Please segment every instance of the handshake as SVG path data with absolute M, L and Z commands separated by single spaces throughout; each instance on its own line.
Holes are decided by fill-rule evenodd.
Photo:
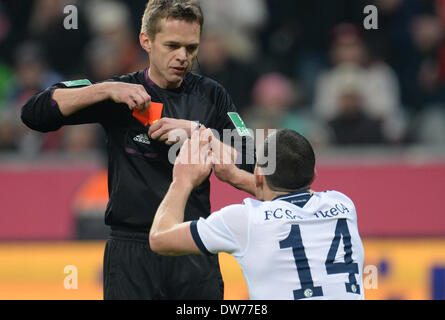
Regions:
M 217 138 L 213 134 L 211 130 L 201 126 L 200 130 L 195 130 L 189 139 L 184 142 L 176 159 L 173 171 L 173 183 L 179 183 L 183 186 L 192 189 L 202 184 L 208 177 L 213 169 L 217 178 L 224 182 L 230 182 L 238 169 L 235 164 L 237 153 L 236 149 L 223 143 Z

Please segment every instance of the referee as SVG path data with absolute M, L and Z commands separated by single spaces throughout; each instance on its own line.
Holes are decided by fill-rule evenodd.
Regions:
M 111 235 L 106 245 L 104 257 L 104 299 L 166 299 L 170 300 L 189 299 L 223 299 L 223 284 L 217 256 L 194 255 L 181 257 L 163 257 L 151 251 L 147 238 L 154 216 L 172 181 L 172 170 L 174 161 L 169 160 L 169 149 L 179 141 L 168 137 L 173 129 L 180 129 L 189 136 L 202 124 L 219 132 L 222 137 L 224 129 L 234 130 L 234 126 L 227 113 L 237 111 L 231 98 L 224 88 L 213 80 L 191 73 L 193 59 L 197 56 L 204 19 L 199 3 L 194 0 L 151 0 L 147 5 L 142 21 L 140 44 L 149 55 L 150 64 L 147 69 L 131 74 L 116 77 L 101 83 L 93 84 L 86 80 L 71 81 L 57 84 L 33 96 L 22 108 L 22 120 L 29 128 L 42 132 L 56 131 L 63 126 L 93 123 L 100 123 L 107 134 L 109 200 L 105 215 L 105 223 L 111 227 Z M 200 186 L 194 189 L 186 206 L 185 220 L 190 221 L 210 215 L 210 183 L 208 177 Z M 253 187 L 245 184 L 254 168 L 246 163 L 246 155 L 237 175 L 225 175 L 223 165 L 214 167 L 216 177 L 240 189 L 248 191 Z

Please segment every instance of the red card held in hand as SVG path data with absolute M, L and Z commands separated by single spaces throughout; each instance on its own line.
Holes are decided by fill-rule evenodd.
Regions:
M 163 108 L 163 104 L 159 103 L 151 102 L 150 105 L 149 109 L 142 114 L 140 110 L 134 110 L 133 112 L 133 116 L 141 122 L 144 126 L 151 125 L 157 121 L 161 119 L 162 115 Z

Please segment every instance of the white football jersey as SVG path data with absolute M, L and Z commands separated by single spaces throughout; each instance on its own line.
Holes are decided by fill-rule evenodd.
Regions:
M 220 252 L 226 252 L 234 256 L 242 268 L 251 299 L 260 300 L 337 299 L 364 299 L 362 273 L 364 258 L 364 249 L 358 232 L 356 211 L 353 202 L 344 194 L 334 191 L 319 192 L 312 195 L 307 191 L 279 197 L 272 201 L 264 202 L 246 198 L 243 204 L 228 206 L 204 219 L 192 222 L 191 231 L 196 244 L 205 254 L 216 254 Z

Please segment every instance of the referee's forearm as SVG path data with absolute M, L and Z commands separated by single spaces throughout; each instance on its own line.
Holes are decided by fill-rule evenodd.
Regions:
M 53 93 L 52 98 L 56 101 L 62 115 L 66 117 L 71 115 L 82 109 L 94 104 L 105 100 L 110 97 L 109 92 L 109 83 L 101 83 L 81 88 L 69 89 L 56 89 Z

